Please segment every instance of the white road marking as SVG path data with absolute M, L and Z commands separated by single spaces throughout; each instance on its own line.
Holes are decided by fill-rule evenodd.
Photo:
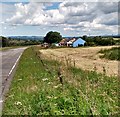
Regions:
M 2 101 L 4 100 L 0 100 L 0 103 L 4 102 Z
M 8 76 L 11 74 L 16 65 L 20 58 L 22 54 L 22 52 L 17 59 L 15 63 L 9 73 Z

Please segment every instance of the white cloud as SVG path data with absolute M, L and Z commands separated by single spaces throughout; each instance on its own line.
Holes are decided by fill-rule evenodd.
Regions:
M 88 3 L 74 2 L 76 3 L 70 2 L 64 2 L 60 4 L 59 8 L 60 12 L 66 15 L 73 16 L 81 16 L 88 15 L 93 12 L 96 5 L 96 3 Z
M 5 31 L 7 28 L 8 27 L 4 27 Z
M 117 29 L 113 29 L 117 27 L 118 19 L 117 11 L 118 9 L 118 4 L 113 2 L 109 2 L 103 3 L 102 2 L 98 3 L 99 2 L 92 3 L 70 2 L 62 2 L 57 9 L 45 9 L 49 6 L 52 6 L 52 3 L 39 3 L 31 2 L 27 4 L 19 3 L 15 4 L 15 13 L 12 17 L 5 20 L 13 25 L 23 24 L 21 25 L 36 25 L 52 27 L 61 28 L 65 31 L 78 31 L 76 32 L 83 31 L 89 32 L 96 31 L 103 31 L 117 32 Z
M 65 31 L 70 30 L 74 30 L 74 28 L 64 28 Z
M 116 2 L 105 2 L 107 3 L 103 2 L 99 2 L 97 5 L 97 8 L 103 12 L 103 13 L 107 14 L 115 12 L 119 11 L 118 10 L 118 3 Z
M 117 25 L 118 23 L 118 13 L 116 12 L 108 14 L 103 14 L 103 15 L 98 17 L 94 20 L 96 23 L 108 25 Z

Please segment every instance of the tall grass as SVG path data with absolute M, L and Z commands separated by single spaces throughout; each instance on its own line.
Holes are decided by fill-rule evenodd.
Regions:
M 120 62 L 120 47 L 112 47 L 114 48 L 101 50 L 98 52 L 104 54 L 99 57 L 104 58 L 112 60 L 119 60 Z
M 39 53 L 39 47 L 36 47 L 32 48 L 26 49 L 22 56 L 14 78 L 12 82 L 12 85 L 8 94 L 7 94 L 3 110 L 3 115 L 114 115 L 119 113 L 118 108 L 119 110 L 118 101 L 118 78 L 116 77 L 108 77 L 102 74 L 98 74 L 94 71 L 91 72 L 82 70 L 74 67 L 71 67 L 68 60 L 66 60 L 66 63 L 56 61 L 43 55 Z M 62 79 L 62 84 L 60 81 L 60 76 Z

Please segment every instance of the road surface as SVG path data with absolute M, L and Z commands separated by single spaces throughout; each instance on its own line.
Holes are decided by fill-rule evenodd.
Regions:
M 27 48 L 25 47 L 21 48 L 19 48 L 6 50 L 4 51 L 0 51 L 0 90 L 1 88 L 0 95 L 0 102 L 3 102 L 4 97 L 7 92 L 9 88 L 10 84 L 11 81 L 13 76 L 16 69 L 16 67 L 20 57 L 25 49 Z

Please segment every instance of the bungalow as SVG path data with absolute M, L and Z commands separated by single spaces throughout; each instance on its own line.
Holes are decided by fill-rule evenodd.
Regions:
M 76 39 L 75 38 L 71 39 L 71 40 L 67 42 L 67 46 L 77 47 L 82 45 L 83 47 L 85 43 L 86 42 L 82 39 L 80 38 Z
M 72 46 L 74 41 L 77 39 L 73 38 L 71 39 L 67 42 L 67 46 Z
M 59 42 L 59 46 L 66 46 L 67 44 L 67 39 L 63 39 Z

